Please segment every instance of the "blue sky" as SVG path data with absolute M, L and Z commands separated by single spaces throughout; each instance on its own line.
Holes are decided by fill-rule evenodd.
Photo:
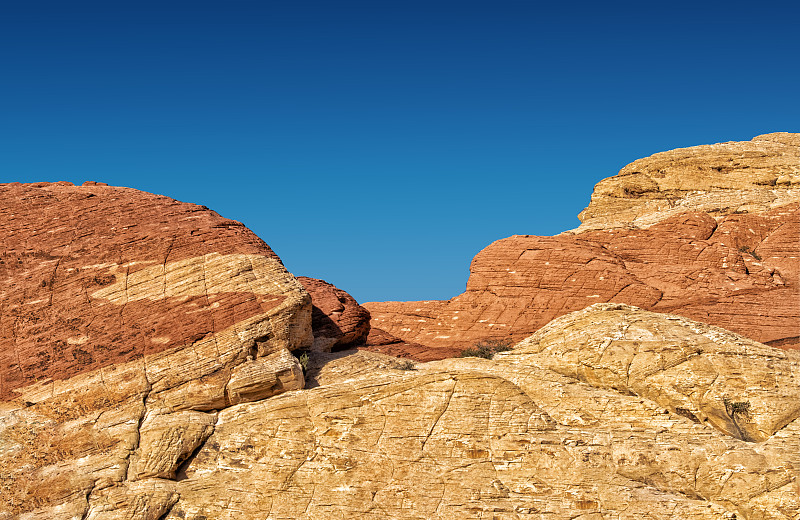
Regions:
M 0 181 L 99 181 L 128 186 L 207 206 L 250 227 L 278 253 L 292 273 L 325 279 L 352 293 L 359 301 L 451 298 L 464 290 L 471 258 L 491 241 L 515 234 L 551 235 L 577 226 L 594 184 L 633 160 L 665 149 L 753 137 L 770 131 L 800 131 L 800 44 L 795 3 L 675 2 L 546 3 L 514 1 L 293 2 L 243 1 L 43 2 L 33 0 L 0 6 Z

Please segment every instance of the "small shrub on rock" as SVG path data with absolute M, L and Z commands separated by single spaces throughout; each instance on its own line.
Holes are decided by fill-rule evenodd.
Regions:
M 476 343 L 473 346 L 462 351 L 459 357 L 478 357 L 486 359 L 491 359 L 495 353 L 511 350 L 511 340 L 484 340 Z
M 298 358 L 298 360 L 302 368 L 304 373 L 306 372 L 308 367 L 309 361 L 309 356 L 307 352 L 303 352 Z
M 750 418 L 750 408 L 751 406 L 749 401 L 733 401 L 727 398 L 723 398 L 723 403 L 727 412 L 729 416 L 733 419 L 737 416 L 742 416 L 746 418 Z
M 747 246 L 742 246 L 738 248 L 740 252 L 749 254 L 750 255 L 754 258 L 759 261 L 763 260 L 762 259 L 758 254 Z

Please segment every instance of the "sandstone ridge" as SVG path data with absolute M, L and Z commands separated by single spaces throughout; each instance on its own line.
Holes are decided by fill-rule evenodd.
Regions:
M 629 226 L 645 227 L 672 216 L 689 211 L 702 211 L 717 217 L 735 213 L 761 213 L 800 199 L 800 133 L 779 132 L 757 136 L 750 141 L 722 143 L 684 148 L 658 153 L 627 165 L 615 176 L 604 179 L 595 186 L 589 206 L 578 215 L 583 224 L 576 230 L 581 231 Z
M 493 243 L 474 258 L 466 293 L 446 302 L 392 302 L 360 305 L 346 292 L 318 279 L 294 279 L 271 249 L 244 226 L 197 205 L 102 183 L 0 184 L 0 294 L 0 520 L 197 520 L 246 518 L 285 519 L 640 519 L 800 519 L 800 350 L 799 284 L 800 200 L 797 196 L 797 134 L 767 134 L 751 141 L 666 152 L 631 164 L 616 179 L 600 182 L 580 228 L 555 237 L 515 236 Z M 384 355 L 390 353 L 425 361 L 454 355 L 465 346 L 488 337 L 519 342 L 493 359 L 455 358 L 423 363 Z M 706 187 L 696 172 L 713 163 Z M 295 355 L 302 351 L 310 356 L 304 370 Z
M 373 302 L 363 304 L 372 314 L 372 326 L 407 341 L 439 348 L 464 348 L 477 341 L 494 338 L 519 341 L 558 316 L 598 302 L 618 302 L 681 315 L 726 328 L 756 340 L 785 348 L 800 348 L 800 138 L 800 134 L 777 133 L 760 136 L 749 142 L 703 146 L 671 151 L 634 162 L 617 175 L 598 183 L 588 208 L 582 214 L 584 224 L 578 230 L 551 237 L 517 235 L 491 243 L 472 260 L 466 292 L 447 301 Z M 632 189 L 631 179 L 639 179 L 649 188 Z

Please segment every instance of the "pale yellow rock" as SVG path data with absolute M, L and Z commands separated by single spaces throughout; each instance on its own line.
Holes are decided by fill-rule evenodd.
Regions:
M 98 490 L 92 494 L 85 517 L 86 520 L 116 520 L 122 518 L 133 520 L 157 520 L 163 517 L 177 501 L 179 496 L 175 490 L 175 482 L 170 480 L 156 479 L 145 479 Z
M 647 227 L 674 215 L 691 211 L 703 211 L 717 217 L 736 212 L 759 213 L 800 200 L 800 134 L 780 132 L 755 137 L 751 141 L 722 143 L 684 148 L 658 153 L 626 165 L 617 175 L 602 180 L 595 186 L 589 206 L 578 215 L 582 223 L 574 232 L 630 226 Z
M 263 357 L 248 361 L 234 368 L 226 388 L 229 397 L 230 403 L 235 404 L 263 399 L 286 391 L 302 389 L 304 385 L 304 375 L 299 361 L 286 348 Z
M 173 479 L 180 464 L 212 434 L 216 420 L 216 414 L 185 410 L 164 415 L 148 413 L 139 427 L 139 441 L 137 449 L 130 457 L 130 462 L 127 474 L 127 480 L 132 481 L 149 477 Z
M 364 350 L 349 350 L 337 352 L 311 352 L 306 375 L 306 387 L 309 388 L 341 382 L 368 376 L 373 376 L 388 374 L 396 374 L 400 371 L 414 370 L 418 363 L 408 359 L 403 359 Z
M 369 353 L 327 354 L 310 365 L 317 388 L 290 391 L 262 400 L 232 405 L 231 391 L 261 381 L 265 388 L 279 380 L 278 371 L 261 378 L 259 361 L 274 367 L 294 365 L 282 349 L 209 374 L 209 387 L 223 381 L 224 408 L 208 409 L 212 393 L 188 381 L 177 394 L 162 382 L 176 376 L 167 373 L 152 384 L 142 362 L 137 373 L 118 366 L 107 377 L 124 383 L 114 400 L 97 401 L 98 409 L 81 409 L 93 394 L 62 390 L 63 402 L 49 399 L 2 416 L 0 458 L 12 463 L 11 490 L 18 490 L 23 475 L 37 486 L 44 482 L 53 490 L 43 503 L 26 504 L 0 518 L 174 519 L 403 519 L 675 519 L 797 519 L 800 515 L 800 421 L 795 410 L 800 362 L 796 354 L 766 347 L 716 327 L 622 305 L 602 304 L 559 318 L 509 352 L 492 359 L 461 358 L 417 365 Z M 725 406 L 725 396 L 750 404 L 746 421 Z M 57 452 L 68 443 L 75 443 L 74 452 Z M 195 391 L 202 409 L 190 408 Z M 243 351 L 249 355 L 258 349 L 253 342 Z
M 181 496 L 166 518 L 239 518 L 259 515 L 271 519 L 376 518 L 578 518 L 703 518 L 789 519 L 800 516 L 798 485 L 798 420 L 790 408 L 797 390 L 798 356 L 760 345 L 723 330 L 673 316 L 648 313 L 629 306 L 605 304 L 563 317 L 510 352 L 488 360 L 468 358 L 398 367 L 361 353 L 336 359 L 318 369 L 318 377 L 328 385 L 222 410 L 214 433 L 196 455 L 176 489 Z M 708 393 L 741 395 L 752 400 L 751 421 L 766 440 L 760 443 L 742 441 L 714 426 L 661 403 L 663 394 L 681 400 L 681 386 L 658 374 L 702 380 L 709 367 L 682 360 L 684 350 L 694 354 L 688 360 L 706 356 L 718 374 Z M 609 375 L 619 371 L 619 356 L 597 357 L 597 347 L 607 340 L 640 343 L 630 364 L 640 355 L 636 395 Z M 593 358 L 591 366 L 604 377 L 586 377 L 579 374 L 584 358 Z M 746 357 L 749 369 L 746 375 L 732 358 Z
M 447 360 L 394 376 L 363 378 L 223 410 L 215 432 L 187 469 L 187 479 L 177 483 L 181 498 L 166 518 L 240 518 L 258 515 L 276 519 L 301 518 L 480 518 L 490 514 L 500 518 L 574 518 L 576 511 L 623 518 L 720 518 L 725 511 L 753 518 L 785 518 L 773 502 L 757 510 L 743 497 L 726 498 L 718 483 L 728 481 L 732 470 L 739 474 L 736 487 L 743 494 L 757 490 L 773 497 L 791 494 L 792 476 L 773 455 L 760 456 L 747 444 L 675 415 L 667 416 L 657 406 L 640 403 L 640 399 L 582 385 L 541 369 L 527 377 L 525 388 L 496 375 L 510 369 L 498 363 L 478 360 Z M 548 372 L 550 382 L 568 393 L 572 406 L 597 415 L 596 425 L 561 424 L 533 401 L 540 391 L 552 391 L 541 377 Z M 625 421 L 625 413 L 638 416 L 639 426 Z
M 645 397 L 666 408 L 701 422 L 708 422 L 725 433 L 745 440 L 762 441 L 800 416 L 800 356 L 797 352 L 771 348 L 725 330 L 676 316 L 649 312 L 630 306 L 618 304 L 597 304 L 556 319 L 516 346 L 512 352 L 500 355 L 503 359 L 521 356 L 524 363 L 532 363 L 593 385 Z

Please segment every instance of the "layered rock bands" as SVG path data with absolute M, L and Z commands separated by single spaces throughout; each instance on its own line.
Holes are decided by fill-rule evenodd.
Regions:
M 798 519 L 800 513 L 800 352 L 768 346 L 794 347 L 798 337 L 798 134 L 770 134 L 751 141 L 667 152 L 635 163 L 597 187 L 580 229 L 554 237 L 515 236 L 492 244 L 474 259 L 466 293 L 448 302 L 368 304 L 372 316 L 343 291 L 316 279 L 295 280 L 265 243 L 241 225 L 202 207 L 132 190 L 90 183 L 78 188 L 67 183 L 0 186 L 0 520 L 79 519 L 440 519 Z M 470 342 L 489 338 L 524 340 L 492 359 L 460 358 L 422 363 L 386 356 L 386 352 L 424 359 L 453 355 Z M 294 353 L 311 352 L 305 374 Z
M 302 369 L 291 351 L 311 345 L 311 299 L 268 246 L 240 223 L 223 218 L 207 208 L 133 190 L 90 184 L 79 187 L 61 184 L 0 185 L 0 295 L 0 467 L 0 518 L 33 511 L 41 518 L 81 518 L 94 489 L 126 485 L 137 488 L 145 478 L 174 478 L 178 467 L 212 432 L 217 409 L 303 387 Z
M 479 253 L 472 262 L 466 292 L 448 301 L 378 302 L 363 304 L 372 314 L 372 325 L 402 339 L 436 348 L 463 348 L 483 339 L 521 340 L 556 317 L 597 302 L 618 302 L 681 315 L 726 328 L 763 343 L 786 348 L 800 348 L 800 134 L 777 133 L 760 136 L 749 142 L 702 146 L 661 153 L 626 166 L 617 176 L 606 179 L 596 185 L 591 204 L 581 213 L 582 227 L 553 237 L 515 236 L 495 242 Z

